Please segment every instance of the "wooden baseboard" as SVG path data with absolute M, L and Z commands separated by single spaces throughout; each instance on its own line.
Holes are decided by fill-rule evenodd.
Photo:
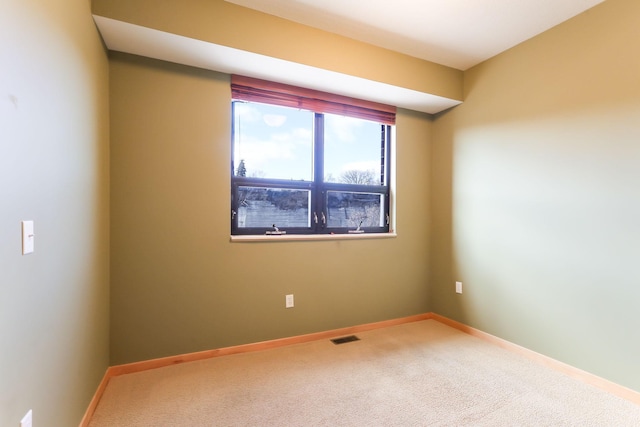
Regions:
M 568 376 L 596 387 L 607 392 L 636 404 L 640 406 L 640 393 L 585 371 L 536 352 L 461 323 L 434 313 L 430 313 L 429 318 L 498 346 L 507 350 L 514 352 L 538 363 L 560 372 Z
M 109 380 L 112 376 L 109 371 L 112 368 L 108 368 L 99 384 L 97 389 L 78 427 L 88 427 L 90 421 L 105 390 L 108 384 Z
M 417 315 L 338 329 L 284 338 L 216 349 L 179 355 L 114 366 L 110 368 L 113 376 L 121 375 L 153 369 L 188 362 L 235 354 L 264 350 L 335 337 L 407 323 L 429 319 L 430 313 Z
M 640 405 L 640 393 L 546 356 L 461 323 L 431 312 L 417 315 L 349 327 L 279 339 L 185 354 L 114 366 L 108 368 L 81 422 L 80 427 L 87 427 L 101 397 L 111 377 L 164 367 L 194 361 L 229 355 L 270 349 L 347 335 L 424 320 L 434 320 L 451 327 L 528 358 L 548 367 L 636 404 Z

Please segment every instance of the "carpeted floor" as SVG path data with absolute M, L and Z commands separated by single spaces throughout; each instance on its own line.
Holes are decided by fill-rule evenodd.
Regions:
M 640 426 L 640 407 L 530 361 L 520 356 L 446 326 L 433 319 L 356 334 L 362 340 L 339 345 L 326 340 L 257 352 L 225 356 L 111 378 L 89 427 L 119 426 L 464 426 Z

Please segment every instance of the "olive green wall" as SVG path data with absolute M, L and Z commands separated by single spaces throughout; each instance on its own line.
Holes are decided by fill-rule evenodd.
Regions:
M 228 75 L 112 52 L 110 64 L 111 151 L 111 364 L 116 364 L 314 332 L 428 312 L 427 289 L 429 250 L 428 195 L 431 119 L 426 115 L 400 110 L 397 123 L 397 238 L 356 241 L 230 243 L 230 92 Z M 285 309 L 284 298 L 289 292 L 295 294 L 295 309 Z
M 609 0 L 583 14 L 466 72 L 464 104 L 436 119 L 433 126 L 432 181 L 432 271 L 430 293 L 434 311 L 640 391 L 640 352 L 638 304 L 640 299 L 640 54 L 640 3 L 635 0 Z M 464 294 L 454 294 L 455 280 L 463 281 Z
M 78 425 L 108 365 L 108 314 L 109 292 L 108 227 L 108 60 L 91 16 L 88 0 L 3 0 L 0 15 L 0 182 L 0 426 L 16 426 L 29 409 L 33 409 L 34 426 L 66 427 Z M 33 220 L 35 224 L 35 253 L 25 256 L 21 254 L 21 220 Z

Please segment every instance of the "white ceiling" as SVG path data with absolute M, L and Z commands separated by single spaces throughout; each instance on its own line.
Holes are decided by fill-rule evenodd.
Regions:
M 346 0 L 225 0 L 233 3 L 310 26 L 461 70 L 465 70 L 563 22 L 576 15 L 600 3 L 605 0 Z

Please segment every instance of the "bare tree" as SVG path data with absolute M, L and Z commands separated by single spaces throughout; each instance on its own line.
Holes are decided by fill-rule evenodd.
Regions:
M 351 209 L 350 214 L 349 223 L 354 227 L 376 227 L 380 226 L 379 222 L 380 214 L 380 207 L 377 205 L 364 205 L 357 208 Z
M 354 169 L 343 172 L 340 177 L 340 182 L 344 183 L 364 185 L 376 185 L 376 176 L 375 171 L 371 170 L 361 170 Z

